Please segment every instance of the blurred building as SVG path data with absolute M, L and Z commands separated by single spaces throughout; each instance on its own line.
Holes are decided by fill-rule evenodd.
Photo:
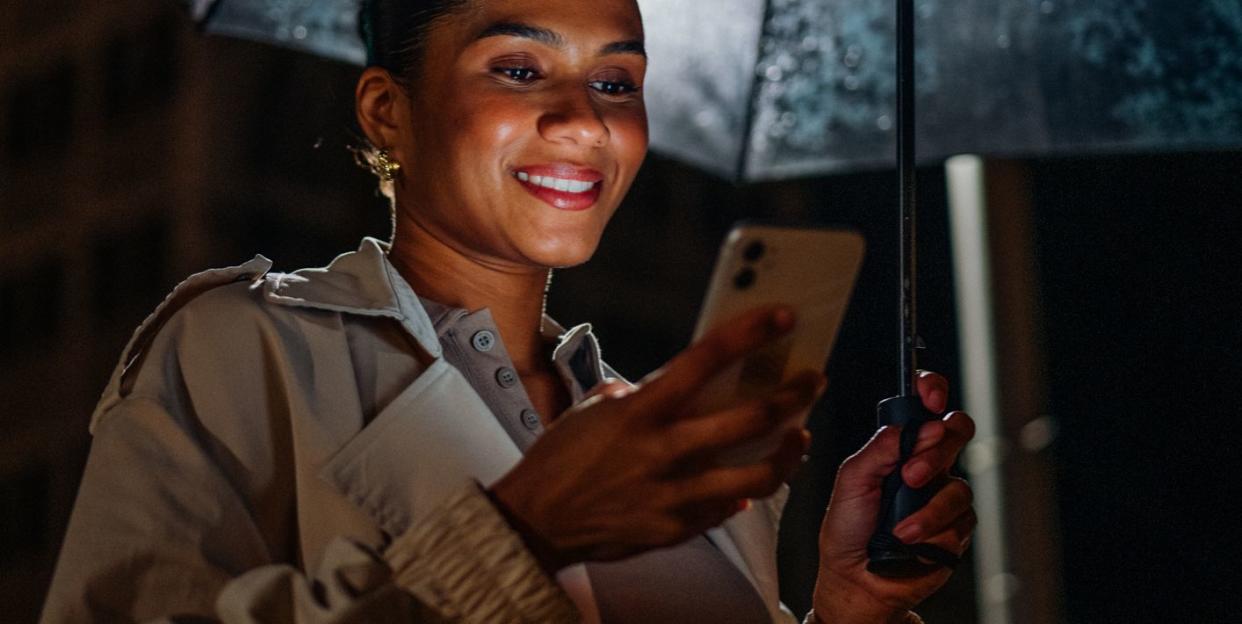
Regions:
M 246 43 L 214 48 L 194 33 L 178 4 L 165 0 L 117 0 L 105 2 L 3 0 L 0 4 L 0 301 L 0 487 L 0 612 L 6 622 L 32 620 L 42 599 L 89 444 L 86 422 L 121 348 L 134 328 L 179 278 L 204 267 L 240 263 L 262 249 L 288 268 L 327 261 L 328 252 L 366 232 L 383 235 L 387 216 L 378 200 L 353 212 L 340 210 L 368 197 L 366 175 L 352 170 L 341 140 L 330 156 L 311 143 L 288 145 L 290 126 L 311 128 L 295 136 L 314 137 L 314 128 L 331 120 L 338 136 L 347 129 L 352 102 L 331 97 L 304 99 L 317 85 L 338 84 L 346 69 L 335 75 L 319 66 L 313 79 L 301 75 L 296 55 L 258 54 Z

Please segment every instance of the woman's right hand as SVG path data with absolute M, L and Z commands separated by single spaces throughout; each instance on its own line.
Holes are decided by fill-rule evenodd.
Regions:
M 799 465 L 809 445 L 809 434 L 800 428 L 789 432 L 776 452 L 756 464 L 722 467 L 713 460 L 721 451 L 768 435 L 796 414 L 809 408 L 826 385 L 822 373 L 807 371 L 765 397 L 714 414 L 695 413 L 694 400 L 699 389 L 719 371 L 791 329 L 795 320 L 788 308 L 768 307 L 749 312 L 717 328 L 633 387 L 607 389 L 578 404 L 552 423 L 516 466 L 489 490 L 493 498 L 549 573 L 578 562 L 617 560 L 655 548 L 674 545 L 717 525 L 744 508 L 746 500 L 772 495 Z

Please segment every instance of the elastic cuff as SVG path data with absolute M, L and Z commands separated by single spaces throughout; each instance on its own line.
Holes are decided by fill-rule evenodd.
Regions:
M 577 609 L 557 584 L 543 572 L 535 558 L 526 549 L 520 536 L 510 528 L 476 483 L 472 483 L 394 541 L 385 556 L 393 570 L 396 583 L 450 620 L 466 622 L 545 623 L 574 623 L 580 620 Z

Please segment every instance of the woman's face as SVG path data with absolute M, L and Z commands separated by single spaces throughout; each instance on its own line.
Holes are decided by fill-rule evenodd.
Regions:
M 462 13 L 451 15 L 433 25 L 428 34 L 423 65 L 412 87 L 410 129 L 403 134 L 401 183 L 398 189 L 399 218 L 412 219 L 441 241 L 476 260 L 512 267 L 559 267 L 584 263 L 594 252 L 604 228 L 622 200 L 647 152 L 647 123 L 641 88 L 646 69 L 641 18 L 635 0 L 476 0 Z

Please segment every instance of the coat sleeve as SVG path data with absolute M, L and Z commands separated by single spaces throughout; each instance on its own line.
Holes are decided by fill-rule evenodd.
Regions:
M 369 622 L 570 622 L 578 619 L 572 603 L 544 573 L 476 484 L 469 484 L 377 554 L 342 538 L 331 544 L 313 577 L 291 565 L 274 561 L 251 514 L 199 434 L 158 402 L 144 398 L 129 398 L 114 407 L 98 428 L 43 615 L 43 622 L 168 621 L 218 621 L 228 623 L 292 622 L 310 624 Z

